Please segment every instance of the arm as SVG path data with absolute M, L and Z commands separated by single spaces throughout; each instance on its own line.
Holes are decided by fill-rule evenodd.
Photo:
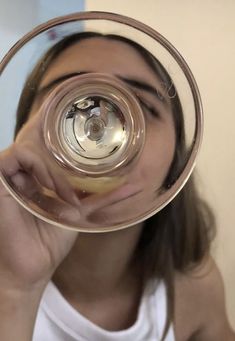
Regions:
M 1 341 L 31 341 L 38 308 L 43 291 L 58 266 L 68 253 L 77 237 L 77 232 L 68 230 L 64 230 L 48 224 L 40 220 L 29 213 L 18 204 L 5 189 L 0 180 L 0 337 Z M 22 163 L 17 162 L 15 154 L 0 153 L 0 173 L 2 170 L 6 173 L 4 166 L 15 165 L 15 175 L 20 175 L 18 167 L 22 167 Z M 9 160 L 13 163 L 6 162 Z
M 36 317 L 42 291 L 38 290 L 27 292 L 12 290 L 4 289 L 0 289 L 0 332 L 2 341 L 10 341 L 14 340 L 21 341 L 31 341 Z

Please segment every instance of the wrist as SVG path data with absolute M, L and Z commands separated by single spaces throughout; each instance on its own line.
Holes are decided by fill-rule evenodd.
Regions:
M 10 288 L 6 289 L 0 288 L 0 319 L 1 341 L 10 341 L 14 340 L 23 341 L 31 341 L 32 339 L 33 331 L 38 309 L 43 291 L 44 290 L 32 290 L 24 291 Z
M 33 278 L 29 278 L 25 276 L 21 276 L 13 274 L 0 271 L 0 296 L 3 292 L 4 293 L 8 296 L 12 296 L 16 298 L 32 295 L 32 296 L 36 295 L 41 295 L 45 288 L 49 282 L 52 276 L 49 275 L 46 277 L 36 280 Z

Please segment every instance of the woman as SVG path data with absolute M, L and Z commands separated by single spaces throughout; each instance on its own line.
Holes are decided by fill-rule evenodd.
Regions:
M 1 185 L 0 215 L 0 260 L 1 282 L 0 290 L 1 312 L 0 326 L 2 340 L 31 340 L 34 331 L 33 340 L 169 340 L 203 340 L 208 341 L 235 340 L 226 315 L 222 280 L 218 270 L 210 255 L 210 245 L 214 227 L 213 217 L 206 204 L 198 197 L 192 177 L 179 195 L 160 212 L 145 222 L 124 230 L 102 234 L 79 234 L 49 226 L 24 210 L 13 200 Z M 27 117 L 36 118 L 44 99 L 56 85 L 67 77 L 82 72 L 100 72 L 117 74 L 122 78 L 127 75 L 133 89 L 144 92 L 135 78 L 156 88 L 163 81 L 168 92 L 172 84 L 164 69 L 140 45 L 116 36 L 105 36 L 85 33 L 66 38 L 51 50 L 34 71 L 28 81 L 33 92 L 24 91 L 19 111 L 15 144 L 0 155 L 0 169 L 11 176 L 12 181 L 19 181 L 22 170 L 37 172 L 39 165 L 33 156 L 35 147 L 26 139 L 27 123 L 23 126 Z M 156 176 L 163 189 L 172 184 L 178 176 L 177 171 L 185 161 L 183 123 L 177 94 L 167 95 L 168 110 L 160 109 L 161 123 L 151 116 L 152 109 L 147 106 L 146 111 L 150 131 L 159 127 L 160 141 L 169 141 L 162 156 L 160 148 L 154 151 L 163 162 L 160 168 L 156 168 Z M 149 149 L 148 158 L 143 160 L 141 172 L 135 175 L 138 181 L 148 170 L 151 158 L 151 141 L 147 142 Z M 163 105 L 152 98 L 148 98 L 154 108 Z M 23 156 L 22 148 L 28 152 Z

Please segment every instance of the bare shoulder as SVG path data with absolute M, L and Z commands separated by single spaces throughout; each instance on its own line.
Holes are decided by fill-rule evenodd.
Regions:
M 176 339 L 178 341 L 194 340 L 197 341 L 219 341 L 223 340 L 230 341 L 235 341 L 235 335 L 231 329 L 228 321 L 225 304 L 225 298 L 223 281 L 219 269 L 212 258 L 208 258 L 195 269 L 184 274 L 177 273 L 175 279 L 175 319 L 174 324 Z

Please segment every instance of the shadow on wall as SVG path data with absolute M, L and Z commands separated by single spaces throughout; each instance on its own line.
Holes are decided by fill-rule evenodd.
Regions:
M 39 24 L 58 16 L 65 15 L 67 14 L 84 10 L 84 0 L 70 0 L 64 1 L 58 0 L 55 7 L 55 1 L 51 0 L 34 0 L 36 1 L 27 0 L 15 1 L 1 0 L 0 23 L 0 40 L 1 44 L 0 53 L 0 59 L 2 59 L 9 49 L 26 33 Z M 34 52 L 38 49 L 32 43 L 29 50 L 27 46 L 27 51 L 21 51 L 12 68 L 12 73 L 0 76 L 0 86 L 2 96 L 9 96 L 9 92 L 15 100 L 12 101 L 11 108 L 7 107 L 7 108 L 2 107 L 3 112 L 7 113 L 7 119 L 1 115 L 0 118 L 0 127 L 4 126 L 2 143 L 0 146 L 0 150 L 8 146 L 13 138 L 10 133 L 14 118 L 15 104 L 19 96 L 19 90 L 22 86 L 25 80 L 25 67 L 28 68 L 28 63 L 32 62 Z M 59 31 L 53 32 L 41 42 L 41 47 L 50 44 L 50 40 L 57 40 L 64 33 Z M 18 77 L 14 77 L 16 73 Z
M 64 1 L 58 0 L 55 7 L 55 0 L 33 0 L 35 1 L 27 0 L 15 1 L 1 0 L 0 23 L 0 32 L 2 29 L 5 31 L 11 32 L 20 36 L 24 34 L 37 25 L 50 19 L 54 17 L 63 15 L 79 11 L 83 11 L 84 9 L 85 0 L 68 0 Z

